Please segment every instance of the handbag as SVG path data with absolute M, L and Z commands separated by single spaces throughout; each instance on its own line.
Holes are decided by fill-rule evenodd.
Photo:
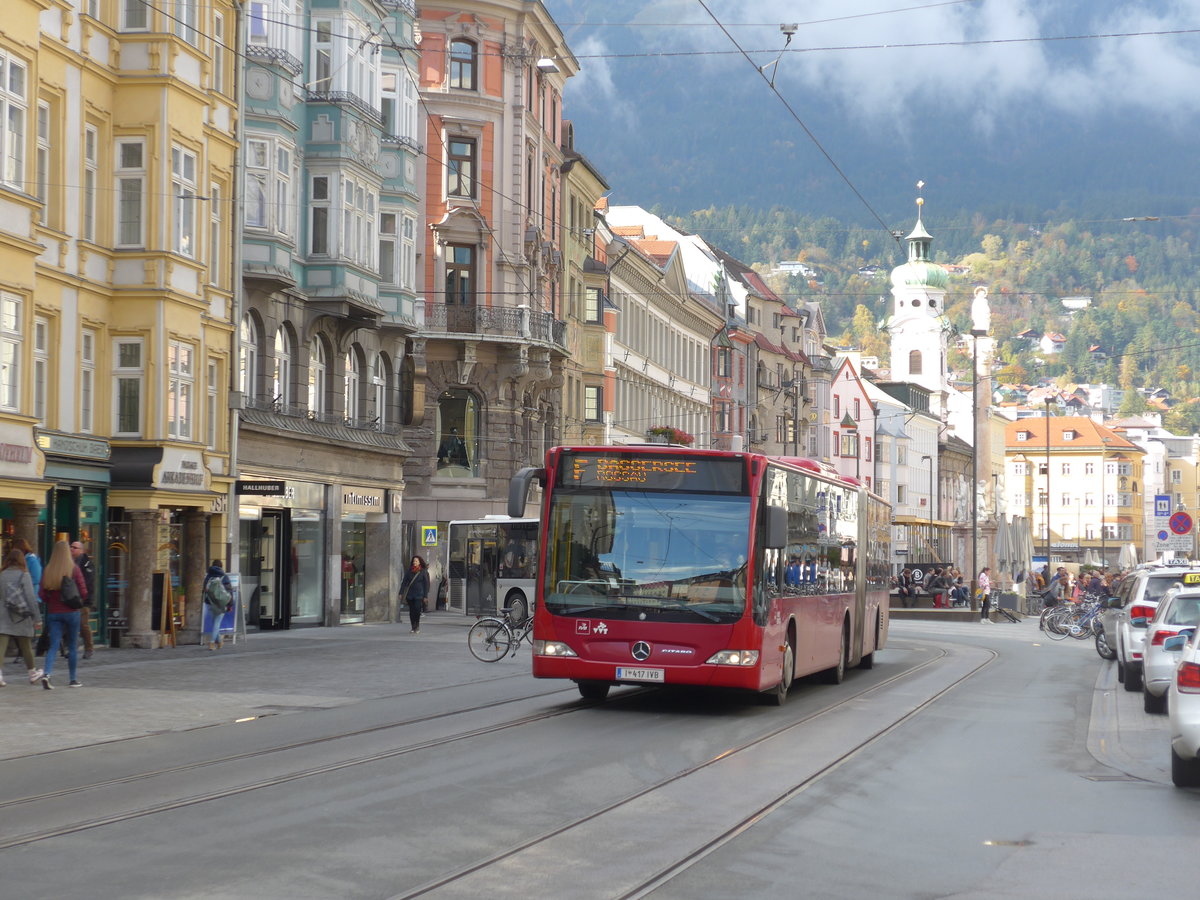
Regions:
M 60 586 L 60 596 L 64 605 L 73 610 L 78 610 L 82 608 L 83 602 L 77 586 L 71 576 L 64 576 Z

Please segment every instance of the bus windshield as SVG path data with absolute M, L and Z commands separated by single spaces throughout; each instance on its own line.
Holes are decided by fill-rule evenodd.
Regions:
M 744 495 L 695 494 L 688 491 L 603 490 L 557 491 L 553 495 L 546 532 L 544 593 L 546 609 L 553 614 L 696 623 L 730 623 L 740 618 L 745 607 L 748 530 L 751 517 L 751 499 Z

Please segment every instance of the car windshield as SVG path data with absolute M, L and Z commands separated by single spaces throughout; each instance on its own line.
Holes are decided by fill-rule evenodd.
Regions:
M 746 559 L 751 500 L 745 496 L 621 490 L 556 491 L 546 527 L 545 607 L 554 614 L 698 623 L 728 623 L 738 620 L 744 611 L 746 592 Z

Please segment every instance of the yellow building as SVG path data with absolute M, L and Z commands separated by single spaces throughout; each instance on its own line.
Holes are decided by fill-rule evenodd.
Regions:
M 198 630 L 200 588 L 209 558 L 227 556 L 226 510 L 230 478 L 228 393 L 233 293 L 233 182 L 236 158 L 236 6 L 234 0 L 179 0 L 167 5 L 109 0 L 7 0 L 0 40 L 0 481 L 0 525 L 6 539 L 26 537 L 45 559 L 57 538 L 82 539 L 97 565 L 98 625 L 114 620 L 134 646 L 158 646 L 164 596 L 187 597 L 185 629 Z
M 1122 545 L 1139 540 L 1144 531 L 1144 450 L 1110 429 L 1086 417 L 1044 416 L 1019 419 L 1005 427 L 1006 469 L 1004 481 L 1008 512 L 1026 517 L 1032 524 L 1035 555 L 1045 556 L 1048 547 L 1051 565 L 1068 562 L 1116 567 Z

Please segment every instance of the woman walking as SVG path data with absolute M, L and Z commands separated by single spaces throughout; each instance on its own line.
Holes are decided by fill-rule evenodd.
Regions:
M 14 547 L 5 555 L 0 573 L 0 664 L 7 651 L 10 637 L 15 638 L 19 651 L 28 670 L 29 684 L 35 684 L 41 677 L 43 672 L 35 667 L 32 640 L 41 621 L 41 616 L 33 584 L 26 566 L 25 555 L 18 549 Z M 6 684 L 0 671 L 0 688 Z
M 411 633 L 418 635 L 420 618 L 429 589 L 430 582 L 427 563 L 421 556 L 414 555 L 401 583 L 400 592 L 400 598 L 408 604 L 411 629 Z
M 990 567 L 984 567 L 980 572 L 977 579 L 977 592 L 981 602 L 980 610 L 981 614 L 981 622 L 990 622 L 991 586 Z
M 81 571 L 72 558 L 67 541 L 59 541 L 55 545 L 43 572 L 41 589 L 39 595 L 46 604 L 46 618 L 51 650 L 46 653 L 45 669 L 40 681 L 44 689 L 52 690 L 51 674 L 55 658 L 55 651 L 65 633 L 68 645 L 69 687 L 81 687 L 82 683 L 77 679 L 78 643 L 80 628 L 80 609 L 87 598 L 87 587 Z

